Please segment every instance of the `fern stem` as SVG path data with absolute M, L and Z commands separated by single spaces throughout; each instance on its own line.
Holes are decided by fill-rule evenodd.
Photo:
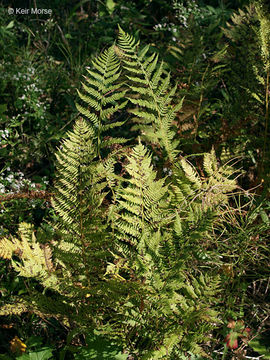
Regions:
M 86 245 L 84 240 L 83 227 L 83 214 L 82 210 L 83 206 L 82 189 L 82 173 L 79 178 L 80 180 L 80 187 L 79 196 L 80 210 L 79 208 L 80 214 L 80 239 L 82 246 L 82 257 L 85 268 L 87 279 L 88 285 L 90 288 L 90 275 L 89 270 L 87 264 L 85 252 L 86 252 Z M 81 169 L 78 170 L 81 172 Z
M 223 355 L 221 360 L 225 360 L 227 352 L 228 352 L 228 348 L 225 343 L 224 348 Z
M 100 140 L 101 134 L 101 129 L 100 131 L 101 127 L 101 113 L 100 115 L 98 129 L 97 145 L 97 152 L 99 160 L 101 160 L 100 150 L 101 146 L 101 138 Z
M 197 113 L 196 120 L 195 128 L 194 139 L 196 139 L 198 128 L 198 121 L 200 114 L 201 107 L 202 105 L 204 92 L 203 87 L 204 81 L 209 68 L 209 62 L 203 74 L 202 79 L 201 86 L 201 90 L 199 102 Z
M 190 71 L 190 75 L 189 75 L 187 83 L 188 85 L 188 90 L 190 88 L 192 76 L 193 69 L 195 65 L 195 58 L 194 60 L 191 67 Z
M 266 92 L 265 99 L 266 103 L 265 114 L 265 132 L 264 137 L 263 154 L 263 160 L 262 158 L 263 168 L 264 168 L 265 155 L 266 151 L 267 139 L 268 132 L 269 114 L 269 67 L 267 67 L 266 84 Z

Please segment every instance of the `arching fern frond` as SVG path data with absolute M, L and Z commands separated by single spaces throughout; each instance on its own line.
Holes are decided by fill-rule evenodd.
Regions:
M 109 130 L 123 125 L 125 121 L 117 121 L 116 113 L 125 107 L 126 103 L 125 96 L 126 90 L 121 89 L 123 84 L 119 81 L 121 74 L 119 61 L 115 54 L 113 47 L 110 47 L 92 62 L 93 70 L 87 69 L 88 75 L 85 79 L 88 85 L 82 84 L 84 92 L 78 91 L 79 97 L 82 101 L 82 105 L 78 104 L 76 105 L 79 112 L 88 120 L 93 132 L 93 140 L 97 145 L 97 150 L 99 157 L 101 149 L 109 145 L 104 141 L 104 137 Z M 127 139 L 114 137 L 111 144 L 124 143 Z
M 57 172 L 55 184 L 55 195 L 52 201 L 52 206 L 59 218 L 55 231 L 59 233 L 61 241 L 56 243 L 55 250 L 57 261 L 62 267 L 67 269 L 67 278 L 71 276 L 70 270 L 74 261 L 81 265 L 82 272 L 85 274 L 84 283 L 88 284 L 89 281 L 98 280 L 94 274 L 97 268 L 99 268 L 101 277 L 103 266 L 105 274 L 105 264 L 108 253 L 103 246 L 106 242 L 106 249 L 108 249 L 108 235 L 105 231 L 106 227 L 103 222 L 105 213 L 101 206 L 106 194 L 104 190 L 108 183 L 102 180 L 110 175 L 113 169 L 107 168 L 107 174 L 102 174 L 100 169 L 101 163 L 96 160 L 97 156 L 97 150 L 93 142 L 93 130 L 89 124 L 84 120 L 80 119 L 75 124 L 74 129 L 67 134 L 67 139 L 62 143 L 62 147 L 56 155 L 57 160 L 57 164 L 56 168 Z
M 87 202 L 85 197 L 88 197 L 88 189 L 91 189 L 85 185 L 89 180 L 90 174 L 94 172 L 93 160 L 96 156 L 96 151 L 92 143 L 93 135 L 93 129 L 83 120 L 78 120 L 75 125 L 73 131 L 67 134 L 67 138 L 63 143 L 60 150 L 56 155 L 57 162 L 56 169 L 57 172 L 55 184 L 55 195 L 52 200 L 53 207 L 61 219 L 61 227 L 71 234 L 76 238 L 81 232 L 81 219 L 86 211 Z M 84 209 L 82 206 L 84 201 Z
M 156 180 L 156 175 L 151 164 L 151 158 L 147 152 L 147 150 L 141 143 L 133 149 L 131 154 L 128 158 L 129 164 L 125 167 L 129 175 L 129 179 L 123 179 L 124 183 L 119 189 L 117 193 L 117 204 L 113 208 L 113 225 L 116 231 L 116 236 L 119 243 L 119 247 L 124 253 L 129 247 L 137 253 L 145 253 L 145 248 L 157 248 L 151 241 L 155 242 L 154 233 L 158 233 L 163 223 L 166 222 L 166 198 L 167 188 L 164 184 L 164 179 Z
M 116 53 L 120 54 L 120 58 L 126 71 L 126 76 L 128 80 L 128 86 L 132 92 L 128 98 L 135 107 L 129 111 L 136 116 L 134 120 L 137 124 L 132 128 L 141 130 L 141 137 L 151 143 L 160 145 L 164 150 L 168 159 L 172 161 L 176 158 L 178 142 L 175 138 L 176 133 L 173 127 L 173 121 L 177 112 L 181 109 L 182 101 L 176 105 L 172 105 L 172 100 L 175 94 L 176 86 L 170 89 L 170 74 L 165 71 L 163 63 L 158 64 L 158 55 L 154 53 L 147 57 L 149 46 L 144 47 L 140 52 L 138 48 L 139 43 L 130 35 L 126 33 L 119 27 L 119 38 L 118 43 L 119 49 L 117 48 Z

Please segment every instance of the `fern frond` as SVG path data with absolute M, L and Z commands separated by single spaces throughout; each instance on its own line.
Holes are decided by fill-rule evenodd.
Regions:
M 138 44 L 132 36 L 126 33 L 119 27 L 119 48 L 121 52 L 120 58 L 124 68 L 127 72 L 126 76 L 129 81 L 128 85 L 133 94 L 128 97 L 130 102 L 137 107 L 129 111 L 137 116 L 134 120 L 137 124 L 133 129 L 140 129 L 142 138 L 153 143 L 158 143 L 164 148 L 167 158 L 171 161 L 176 158 L 178 142 L 174 141 L 176 135 L 172 124 L 175 117 L 175 112 L 177 112 L 181 106 L 176 106 L 173 112 L 171 103 L 176 87 L 169 90 L 170 80 L 170 76 L 164 69 L 163 63 L 158 65 L 158 56 L 154 53 L 147 57 L 149 46 L 144 47 L 141 52 L 137 49 Z
M 140 248 L 140 243 L 145 241 L 149 242 L 144 246 L 150 246 L 151 239 L 144 239 L 144 235 L 149 232 L 157 231 L 165 220 L 164 215 L 166 211 L 165 196 L 168 188 L 164 185 L 164 180 L 155 180 L 156 176 L 151 164 L 151 158 L 141 143 L 133 149 L 131 154 L 128 158 L 129 163 L 126 168 L 130 178 L 124 181 L 129 185 L 121 186 L 117 193 L 117 205 L 113 207 L 113 225 L 117 233 L 120 249 L 122 240 L 126 244 L 133 244 L 135 253 L 139 246 Z
M 57 154 L 56 179 L 54 194 L 52 201 L 53 208 L 58 217 L 57 225 L 52 224 L 59 238 L 54 244 L 54 255 L 58 266 L 61 270 L 61 291 L 65 294 L 71 293 L 73 297 L 79 296 L 80 289 L 73 291 L 74 282 L 82 283 L 84 287 L 90 287 L 97 290 L 101 285 L 100 281 L 106 271 L 106 259 L 111 257 L 109 252 L 110 236 L 106 229 L 104 200 L 109 188 L 113 191 L 116 181 L 114 170 L 115 159 L 111 155 L 105 160 L 97 160 L 97 145 L 94 141 L 93 130 L 85 120 L 80 119 L 75 122 L 73 131 L 68 132 L 67 136 Z M 73 268 L 74 261 L 83 275 L 79 275 Z
M 48 244 L 43 246 L 37 242 L 31 224 L 21 223 L 19 227 L 20 240 L 14 238 L 8 239 L 6 238 L 1 241 L 0 248 L 1 256 L 12 261 L 13 269 L 18 272 L 20 276 L 39 279 L 45 287 L 57 287 L 57 277 L 54 275 L 53 270 L 52 255 L 51 250 Z M 14 254 L 21 260 L 19 261 L 12 260 L 12 255 Z M 4 247 L 7 251 L 2 251 Z
M 113 116 L 126 105 L 125 96 L 126 90 L 122 89 L 122 83 L 118 81 L 119 77 L 121 76 L 120 63 L 114 51 L 114 47 L 112 46 L 92 62 L 92 66 L 96 71 L 88 70 L 89 77 L 85 77 L 88 85 L 82 83 L 84 93 L 78 92 L 79 97 L 86 106 L 78 104 L 76 105 L 78 110 L 89 122 L 93 131 L 93 141 L 98 143 L 96 143 L 98 155 L 101 156 L 101 148 L 104 147 L 103 140 L 105 135 L 104 132 L 112 129 L 121 125 L 121 123 L 114 121 Z M 112 138 L 112 143 L 117 143 L 117 139 Z
M 29 311 L 29 308 L 28 308 L 26 303 L 21 300 L 17 300 L 14 304 L 6 304 L 0 307 L 0 316 L 5 316 L 16 315 L 18 316 L 24 313 Z
M 206 175 L 203 179 L 197 174 L 193 168 L 185 159 L 181 159 L 179 163 L 175 165 L 174 169 L 176 177 L 177 187 L 173 187 L 174 194 L 185 203 L 185 195 L 193 202 L 196 199 L 195 203 L 201 200 L 205 211 L 209 207 L 215 208 L 227 202 L 231 193 L 238 188 L 235 177 L 233 177 L 235 171 L 228 165 L 224 165 L 222 166 L 218 165 L 217 159 L 214 150 L 212 149 L 211 153 L 205 153 L 203 164 Z

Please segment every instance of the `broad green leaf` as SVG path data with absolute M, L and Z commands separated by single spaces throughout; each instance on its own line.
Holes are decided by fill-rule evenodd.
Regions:
M 45 348 L 43 349 L 35 352 L 31 352 L 27 354 L 24 354 L 16 358 L 16 360 L 47 360 L 52 359 L 53 355 L 52 350 L 51 348 Z

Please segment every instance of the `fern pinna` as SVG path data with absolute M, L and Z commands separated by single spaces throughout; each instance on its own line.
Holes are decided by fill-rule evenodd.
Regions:
M 149 50 L 149 45 L 144 47 L 140 52 L 138 48 L 139 42 L 136 42 L 134 37 L 126 33 L 119 27 L 119 34 L 118 47 L 116 47 L 116 52 L 121 60 L 126 73 L 127 83 L 131 93 L 128 97 L 129 101 L 136 107 L 128 111 L 137 117 L 133 120 L 138 124 L 132 128 L 141 130 L 141 137 L 156 146 L 160 146 L 165 152 L 166 158 L 173 161 L 178 153 L 177 147 L 180 141 L 176 137 L 176 132 L 173 126 L 173 121 L 177 112 L 181 109 L 182 101 L 176 105 L 172 105 L 172 100 L 175 94 L 177 86 L 170 88 L 170 74 L 165 71 L 163 61 L 158 65 L 158 56 L 155 52 L 151 56 L 146 56 Z

